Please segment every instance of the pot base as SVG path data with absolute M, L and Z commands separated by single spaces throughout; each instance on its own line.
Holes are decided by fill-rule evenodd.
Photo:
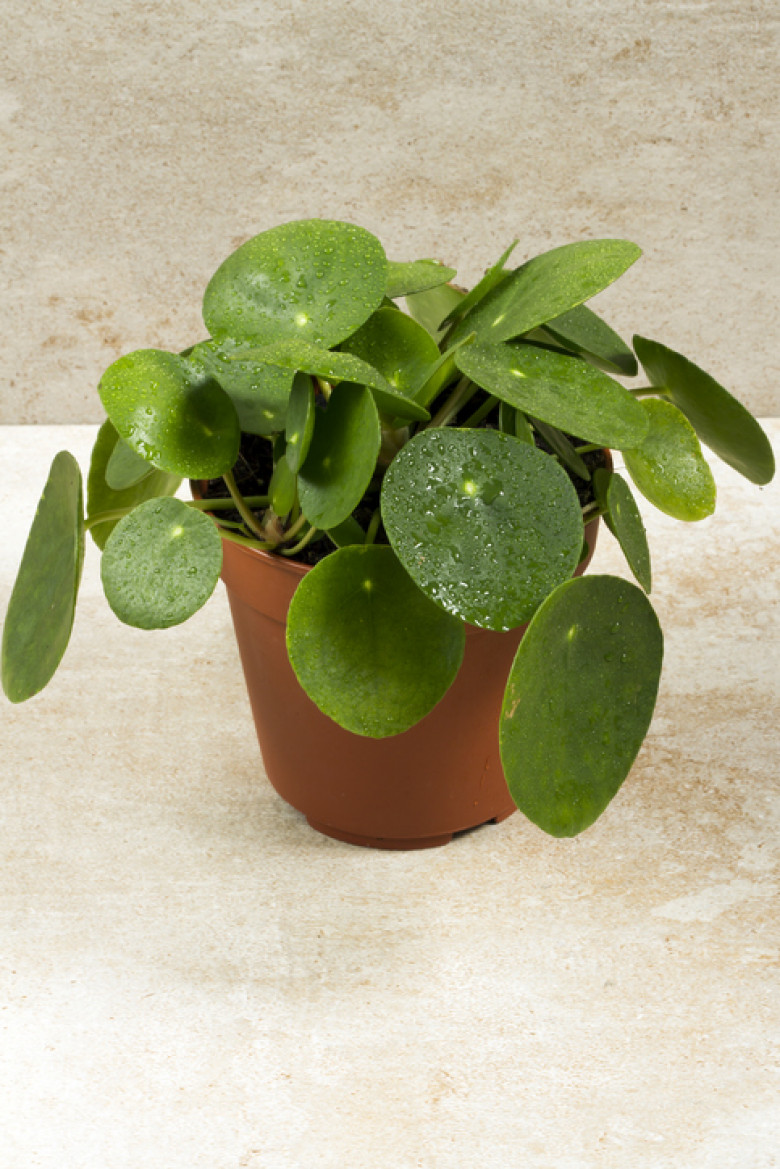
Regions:
M 497 824 L 508 818 L 517 809 L 513 808 L 477 824 L 456 832 L 450 832 L 438 835 L 413 838 L 404 837 L 400 838 L 376 837 L 348 832 L 321 822 L 311 817 L 306 817 L 308 825 L 325 836 L 350 844 L 386 850 L 407 851 L 439 847 L 450 843 L 454 837 L 473 831 L 488 824 Z

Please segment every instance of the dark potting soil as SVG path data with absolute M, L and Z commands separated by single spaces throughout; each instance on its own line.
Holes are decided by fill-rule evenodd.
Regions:
M 237 487 L 243 496 L 266 495 L 273 468 L 272 445 L 268 438 L 249 434 L 242 434 L 238 460 L 233 469 Z M 290 559 L 312 567 L 335 549 L 334 545 L 327 536 L 321 535 Z M 365 531 L 378 502 L 381 482 L 377 481 L 369 490 L 368 497 L 352 514 Z M 593 501 L 592 483 L 567 470 L 582 507 Z M 229 492 L 222 478 L 208 481 L 203 495 L 205 499 L 229 498 Z M 602 449 L 582 454 L 583 461 L 592 475 L 595 470 L 606 465 L 606 455 Z M 454 426 L 475 411 L 487 397 L 482 390 L 470 400 L 462 420 L 457 415 L 453 421 Z M 231 522 L 239 522 L 241 517 L 236 510 L 220 510 L 219 517 Z M 480 424 L 486 428 L 496 429 L 498 424 L 498 408 Z M 552 455 L 552 449 L 540 435 L 535 434 L 535 441 L 538 448 Z M 380 525 L 376 543 L 387 543 L 386 537 Z M 575 446 L 582 443 L 581 439 L 566 435 Z M 433 413 L 436 407 L 435 402 L 431 408 Z

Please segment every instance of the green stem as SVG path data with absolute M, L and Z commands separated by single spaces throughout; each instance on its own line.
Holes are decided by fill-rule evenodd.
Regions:
M 198 510 L 207 511 L 230 510 L 236 507 L 234 498 L 221 498 L 207 499 L 203 498 L 189 501 L 185 501 L 190 506 Z M 256 495 L 243 497 L 245 503 L 251 507 L 263 507 L 270 505 L 270 495 Z
M 304 548 L 319 530 L 312 525 L 301 540 L 291 548 L 281 549 L 281 554 L 290 557 L 294 555 Z
M 381 513 L 380 508 L 376 508 L 372 514 L 366 533 L 364 543 L 367 544 L 373 544 L 376 538 L 381 521 Z
M 237 510 L 249 529 L 260 541 L 265 543 L 265 533 L 239 491 L 232 471 L 228 471 L 223 474 L 223 479 Z
M 279 543 L 285 543 L 290 541 L 293 537 L 297 535 L 307 521 L 304 515 L 300 514 L 297 520 L 284 533 Z
M 583 519 L 587 523 L 601 515 L 605 515 L 607 510 L 604 506 L 594 500 L 582 508 Z
M 581 445 L 574 448 L 576 453 L 580 455 L 603 449 L 603 444 L 586 443 L 586 444 Z
M 464 375 L 457 384 L 453 391 L 433 418 L 426 424 L 424 428 L 442 427 L 447 425 L 450 420 L 470 399 L 479 388 Z
M 219 527 L 220 534 L 223 538 L 235 543 L 265 551 L 271 551 L 277 546 L 267 541 L 260 541 L 240 535 L 221 527 Z
M 654 396 L 663 395 L 667 393 L 666 387 L 651 386 L 629 389 L 629 393 L 633 396 L 638 399 Z
M 460 425 L 464 428 L 476 427 L 483 419 L 487 417 L 497 404 L 498 400 L 495 396 L 490 396 L 487 400 L 462 423 Z

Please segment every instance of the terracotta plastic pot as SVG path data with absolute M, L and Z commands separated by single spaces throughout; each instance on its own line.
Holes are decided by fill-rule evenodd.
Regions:
M 379 740 L 361 737 L 344 730 L 318 710 L 300 686 L 288 660 L 285 639 L 286 612 L 296 587 L 307 567 L 223 539 L 223 580 L 226 586 L 247 687 L 267 777 L 281 797 L 305 815 L 313 829 L 351 843 L 386 849 L 419 849 L 448 843 L 454 834 L 488 822 L 500 822 L 516 810 L 506 786 L 499 757 L 498 720 L 507 676 L 524 629 L 499 633 L 468 627 L 463 665 L 453 685 L 438 705 L 418 724 L 401 735 Z M 585 528 L 590 551 L 576 572 L 582 574 L 594 553 L 598 524 L 596 519 Z

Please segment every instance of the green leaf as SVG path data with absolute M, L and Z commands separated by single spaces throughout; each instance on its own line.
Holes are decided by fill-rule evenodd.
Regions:
M 267 436 L 278 432 L 284 427 L 293 379 L 293 372 L 243 356 L 253 348 L 246 342 L 236 342 L 227 338 L 219 342 L 211 340 L 197 344 L 188 355 L 188 365 L 202 376 L 210 376 L 222 387 L 231 399 L 236 410 L 241 431 L 246 433 Z
M 456 270 L 445 266 L 436 260 L 425 259 L 411 262 L 400 262 L 388 261 L 388 274 L 386 296 L 392 299 L 420 293 L 446 284 L 457 276 Z
M 433 428 L 418 433 L 394 458 L 385 476 L 381 497 L 382 517 L 390 542 L 410 576 L 433 601 L 472 624 L 495 630 L 507 630 L 526 622 L 546 595 L 576 569 L 583 540 L 583 523 L 576 492 L 564 470 L 549 456 L 515 438 L 496 431 Z
M 562 315 L 547 322 L 542 328 L 555 340 L 574 352 L 592 360 L 607 371 L 633 377 L 637 372 L 637 362 L 633 352 L 611 328 L 586 305 L 581 304 Z
M 461 371 L 485 390 L 530 415 L 589 442 L 618 449 L 638 446 L 647 434 L 648 424 L 640 403 L 619 383 L 579 358 L 524 343 L 489 345 L 475 343 L 459 349 L 454 359 Z
M 134 486 L 148 475 L 154 473 L 155 468 L 134 452 L 122 439 L 118 439 L 109 458 L 105 473 L 106 482 L 109 488 L 116 491 L 120 491 Z
M 655 341 L 635 336 L 634 342 L 637 353 L 651 383 L 666 390 L 674 404 L 685 414 L 701 440 L 735 470 L 756 484 L 764 485 L 773 479 L 775 468 L 774 455 L 768 438 L 760 425 L 748 410 L 709 375 L 682 355 Z
M 383 301 L 387 279 L 387 261 L 380 241 L 365 229 L 341 222 L 313 219 L 283 224 L 262 233 L 247 241 L 225 260 L 209 282 L 204 296 L 203 317 L 211 335 L 218 339 L 225 336 L 265 343 L 286 339 L 299 339 L 328 348 L 347 338 Z
M 493 344 L 518 336 L 561 315 L 590 298 L 616 280 L 641 254 L 641 249 L 629 241 L 606 239 L 568 244 L 533 258 L 512 272 L 470 310 L 460 322 L 450 338 L 452 342 L 475 330 L 480 341 Z
M 506 433 L 514 436 L 529 445 L 535 445 L 533 432 L 527 418 L 521 411 L 517 410 L 504 401 L 499 401 L 499 429 Z
M 695 433 L 685 416 L 670 401 L 649 398 L 640 403 L 647 415 L 650 426 L 647 437 L 639 448 L 623 452 L 626 467 L 639 490 L 660 510 L 680 520 L 693 521 L 702 519 L 714 512 L 716 500 L 716 485 Z
M 565 434 L 556 428 L 534 418 L 534 425 L 539 434 L 548 444 L 563 464 L 575 475 L 583 479 L 587 482 L 591 477 L 587 466 Z
M 44 688 L 55 672 L 64 654 L 71 634 L 84 554 L 84 530 L 81 472 L 73 456 L 62 450 L 55 457 L 35 515 L 8 607 L 2 638 L 2 683 L 5 694 L 14 703 L 25 701 Z
M 333 529 L 349 516 L 360 502 L 374 474 L 381 443 L 381 429 L 376 406 L 369 391 L 363 387 L 344 385 L 335 387 L 325 409 L 317 412 L 312 440 L 307 458 L 299 473 L 298 487 L 301 509 L 311 524 L 320 529 Z
M 290 469 L 295 475 L 305 460 L 310 446 L 315 420 L 315 397 L 311 377 L 303 373 L 296 373 L 294 380 L 288 408 L 285 434 L 286 440 L 285 456 Z
M 488 293 L 508 275 L 505 269 L 506 263 L 519 241 L 515 239 L 505 251 L 496 263 L 486 270 L 483 276 L 473 288 L 457 303 L 453 306 L 442 323 L 445 324 L 463 316 L 475 305 L 481 301 Z
M 106 412 L 119 434 L 136 453 L 162 470 L 190 478 L 215 478 L 232 467 L 238 455 L 240 431 L 236 410 L 227 394 L 213 378 L 198 376 L 186 359 L 164 351 L 149 349 L 136 351 L 115 361 L 101 377 L 99 392 Z
M 444 695 L 458 672 L 464 651 L 465 633 L 462 623 L 439 609 L 414 586 L 388 545 L 347 546 L 326 557 L 302 579 L 292 599 L 288 615 L 287 643 L 290 660 L 303 688 L 325 714 L 355 734 L 379 738 L 401 733 L 420 721 Z
M 107 419 L 100 428 L 93 447 L 87 481 L 87 520 L 91 521 L 101 514 L 132 509 L 148 499 L 174 495 L 181 483 L 181 477 L 153 469 L 151 474 L 131 487 L 118 491 L 108 486 L 106 479 L 107 465 L 119 439 L 116 429 Z M 89 531 L 96 545 L 102 550 L 118 519 L 114 519 L 90 526 Z
M 269 494 L 271 498 L 271 505 L 277 516 L 286 517 L 291 510 L 296 499 L 297 487 L 297 476 L 291 469 L 286 457 L 282 456 L 276 462 L 269 485 Z
M 411 316 L 433 336 L 434 340 L 438 342 L 446 330 L 443 322 L 449 314 L 463 299 L 465 294 L 462 290 L 447 285 L 443 285 L 437 288 L 417 294 L 411 294 L 406 297 L 406 304 Z
M 542 830 L 556 837 L 573 836 L 590 826 L 604 810 L 626 778 L 648 730 L 655 705 L 663 654 L 662 637 L 657 617 L 643 592 L 628 582 L 609 576 L 584 576 L 561 585 L 539 608 L 520 644 L 507 684 L 500 722 L 500 752 L 510 794 L 520 810 Z
M 255 351 L 266 360 L 286 368 L 306 372 L 333 381 L 346 381 L 370 388 L 380 410 L 408 418 L 424 421 L 431 417 L 425 409 L 396 391 L 376 369 L 352 354 L 326 350 L 302 341 L 282 341 Z
M 354 517 L 350 515 L 344 520 L 333 528 L 327 530 L 327 535 L 338 548 L 352 545 L 364 545 L 366 533 Z
M 352 354 L 380 372 L 392 389 L 410 399 L 416 398 L 419 389 L 428 379 L 441 356 L 438 347 L 428 332 L 412 318 L 395 309 L 381 308 L 354 334 L 342 344 L 342 350 Z
M 126 624 L 143 629 L 162 629 L 181 623 L 202 607 L 214 591 L 222 565 L 221 538 L 212 519 L 177 499 L 163 498 L 143 503 L 119 522 L 106 543 L 101 563 L 101 578 L 108 602 L 115 614 Z
M 610 530 L 618 541 L 630 568 L 639 583 L 648 594 L 651 590 L 652 581 L 650 553 L 645 530 L 641 515 L 628 485 L 620 475 L 600 467 L 595 473 L 593 479 L 596 498 L 606 510 L 604 518 Z

